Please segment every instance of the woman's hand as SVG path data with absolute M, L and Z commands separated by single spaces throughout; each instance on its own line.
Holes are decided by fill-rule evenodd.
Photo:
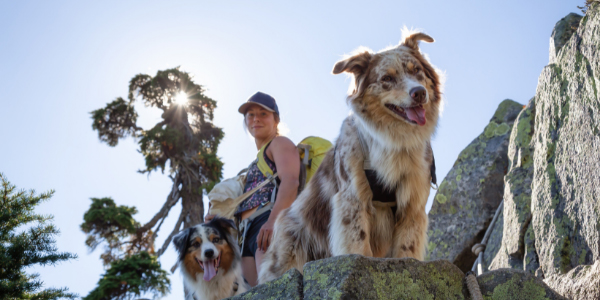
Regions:
M 207 214 L 204 219 L 204 221 L 205 223 L 210 221 L 217 215 Z
M 272 222 L 270 217 L 269 219 L 261 228 L 257 237 L 257 243 L 258 249 L 262 250 L 264 252 L 267 250 L 271 242 L 272 237 L 273 233 L 274 222 L 273 220 Z

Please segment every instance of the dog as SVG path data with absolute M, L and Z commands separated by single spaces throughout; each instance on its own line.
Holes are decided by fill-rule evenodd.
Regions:
M 240 251 L 236 240 L 237 232 L 235 225 L 232 220 L 216 217 L 209 222 L 188 228 L 177 234 L 172 240 L 179 254 L 178 263 L 184 278 L 184 283 L 190 294 L 193 293 L 193 299 L 200 300 L 206 299 L 213 300 L 227 298 L 245 292 L 248 288 L 242 276 Z
M 433 153 L 429 142 L 435 131 L 441 109 L 441 76 L 420 51 L 418 41 L 433 42 L 433 38 L 423 33 L 410 33 L 400 44 L 377 53 L 367 50 L 359 50 L 353 55 L 336 63 L 332 74 L 349 73 L 353 78 L 347 101 L 353 113 L 344 121 L 334 148 L 328 152 L 318 170 L 305 189 L 288 209 L 282 211 L 276 220 L 273 241 L 265 255 L 260 269 L 259 282 L 264 283 L 278 277 L 291 268 L 295 268 L 302 272 L 305 262 L 345 254 L 357 254 L 374 257 L 410 257 L 423 260 L 425 252 L 428 221 L 425 209 L 430 190 L 430 182 L 435 182 Z

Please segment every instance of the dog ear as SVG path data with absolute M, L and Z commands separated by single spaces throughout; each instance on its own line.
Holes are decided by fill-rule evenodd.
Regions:
M 372 55 L 369 51 L 365 51 L 357 54 L 336 63 L 332 71 L 333 74 L 339 74 L 343 72 L 353 73 L 355 77 L 359 77 L 360 75 L 364 73 L 369 65 Z
M 217 216 L 211 220 L 211 223 L 215 223 L 218 226 L 228 231 L 231 235 L 235 235 L 237 231 L 236 225 L 235 224 L 232 220 L 225 218 Z
M 193 227 L 191 227 L 183 230 L 173 237 L 173 243 L 181 259 L 182 257 L 185 253 L 186 249 L 189 239 L 189 237 L 193 229 Z
M 406 46 L 413 49 L 418 50 L 419 42 L 420 41 L 424 41 L 429 43 L 433 43 L 434 39 L 428 35 L 420 32 L 416 33 L 414 33 L 407 36 L 401 44 L 402 45 Z

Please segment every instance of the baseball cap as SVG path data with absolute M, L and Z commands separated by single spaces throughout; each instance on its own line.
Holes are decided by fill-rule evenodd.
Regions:
M 240 106 L 238 110 L 241 114 L 245 114 L 249 106 L 255 104 L 260 106 L 269 111 L 279 114 L 278 107 L 274 98 L 267 94 L 261 92 L 257 92 L 248 99 L 245 103 Z

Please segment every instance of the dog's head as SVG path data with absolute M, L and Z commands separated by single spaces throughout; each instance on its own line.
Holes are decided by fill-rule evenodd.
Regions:
M 350 73 L 354 79 L 348 99 L 350 105 L 355 114 L 371 132 L 380 138 L 391 138 L 394 144 L 401 140 L 405 147 L 417 146 L 406 144 L 411 142 L 420 144 L 431 137 L 435 130 L 441 106 L 441 86 L 440 79 L 435 69 L 419 50 L 419 41 L 434 42 L 433 38 L 423 33 L 413 33 L 406 37 L 398 46 L 376 53 L 369 51 L 360 51 L 346 59 L 336 63 L 333 69 L 333 74 L 338 74 L 344 72 Z
M 194 280 L 197 280 L 197 276 L 203 273 L 203 280 L 209 281 L 218 274 L 221 269 L 225 274 L 238 263 L 240 255 L 239 248 L 235 239 L 237 231 L 234 224 L 230 219 L 216 217 L 208 223 L 201 224 L 185 229 L 173 238 L 173 242 L 179 254 L 179 261 L 183 271 L 187 272 Z

